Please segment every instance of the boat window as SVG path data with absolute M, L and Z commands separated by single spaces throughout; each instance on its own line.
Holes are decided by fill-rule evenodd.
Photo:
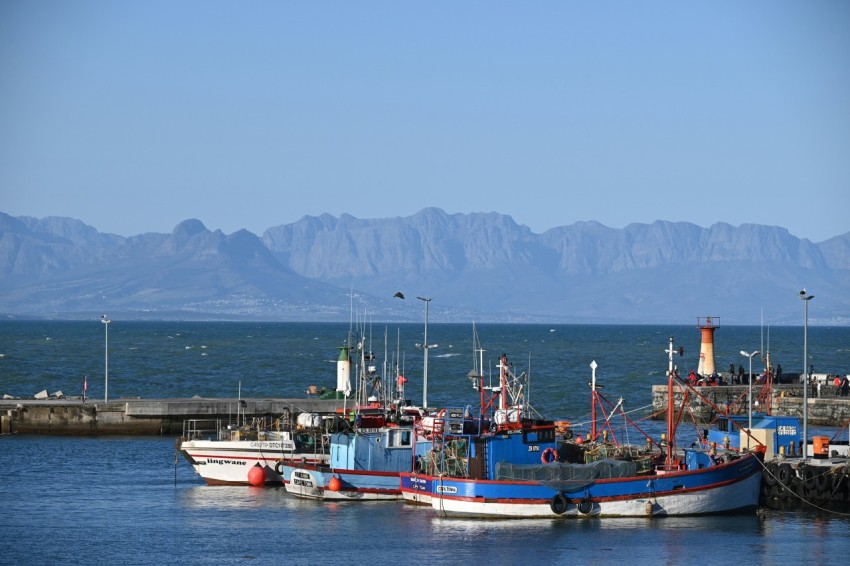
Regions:
M 411 430 L 392 430 L 388 436 L 387 441 L 387 447 L 405 447 L 411 445 Z
M 549 442 L 554 441 L 555 437 L 555 433 L 554 429 L 544 429 L 540 430 L 535 430 L 525 431 L 523 441 L 526 443 Z

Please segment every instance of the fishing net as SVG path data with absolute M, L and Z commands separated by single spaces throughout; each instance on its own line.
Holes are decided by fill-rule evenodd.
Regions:
M 536 481 L 561 489 L 573 489 L 579 486 L 588 484 L 600 479 L 623 478 L 636 476 L 638 466 L 633 462 L 608 459 L 604 459 L 588 464 L 577 464 L 553 463 L 542 465 L 521 465 L 504 462 L 496 464 L 496 480 L 515 480 Z

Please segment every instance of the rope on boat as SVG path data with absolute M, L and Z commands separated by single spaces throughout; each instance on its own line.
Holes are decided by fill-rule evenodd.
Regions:
M 620 411 L 624 414 L 629 414 L 645 410 L 652 407 L 651 403 L 650 405 L 645 405 L 645 406 L 629 410 L 630 411 Z M 572 425 L 575 426 L 588 426 L 593 423 L 592 419 L 589 419 L 585 421 L 573 422 Z

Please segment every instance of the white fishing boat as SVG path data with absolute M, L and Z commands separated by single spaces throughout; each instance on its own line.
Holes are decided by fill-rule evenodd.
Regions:
M 178 442 L 178 449 L 208 485 L 282 485 L 283 463 L 290 461 L 315 465 L 327 463 L 329 459 L 330 435 L 351 425 L 342 414 L 332 413 L 323 414 L 293 409 L 274 417 L 253 418 L 249 421 L 238 415 L 234 424 L 224 424 L 219 420 L 189 420 L 184 423 L 184 430 Z M 347 344 L 339 347 L 337 365 L 337 393 L 347 395 L 350 381 L 351 349 Z
M 328 461 L 329 434 L 340 427 L 341 417 L 337 415 L 322 415 L 315 413 L 301 413 L 295 417 L 295 427 L 286 414 L 276 419 L 265 418 L 254 419 L 248 424 L 240 426 L 222 425 L 220 421 L 191 420 L 186 422 L 183 436 L 179 442 L 179 450 L 208 485 L 281 485 L 283 462 L 294 461 L 313 464 L 322 464 Z

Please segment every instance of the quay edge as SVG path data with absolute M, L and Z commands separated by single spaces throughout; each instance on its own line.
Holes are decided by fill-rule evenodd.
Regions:
M 343 408 L 343 399 L 267 399 L 195 398 L 188 399 L 118 399 L 107 402 L 92 400 L 57 399 L 43 400 L 0 400 L 0 434 L 30 434 L 68 436 L 128 435 L 132 436 L 178 435 L 182 434 L 184 421 L 195 419 L 219 419 L 223 422 L 235 422 L 238 414 L 248 419 L 255 417 L 278 416 L 287 411 L 294 414 L 300 412 L 331 412 Z
M 850 418 L 850 397 L 837 396 L 833 393 L 819 397 L 808 395 L 808 423 L 817 426 L 829 426 L 842 427 Z M 747 397 L 748 385 L 733 385 L 731 386 L 704 386 L 695 388 L 717 407 L 722 408 L 728 406 L 732 407 L 731 414 L 746 414 L 748 406 Z M 778 416 L 803 417 L 803 396 L 802 385 L 792 384 L 788 385 L 774 385 L 772 395 L 772 413 Z M 706 423 L 713 421 L 717 415 L 713 408 L 692 394 L 689 398 L 689 406 L 698 421 Z M 667 385 L 652 385 L 652 403 L 655 419 L 662 420 L 666 418 L 664 414 L 657 412 L 667 410 Z M 761 387 L 754 384 L 753 391 L 754 403 L 757 398 Z M 675 394 L 677 403 L 681 403 L 682 399 L 681 391 Z M 754 411 L 764 408 L 753 406 Z

